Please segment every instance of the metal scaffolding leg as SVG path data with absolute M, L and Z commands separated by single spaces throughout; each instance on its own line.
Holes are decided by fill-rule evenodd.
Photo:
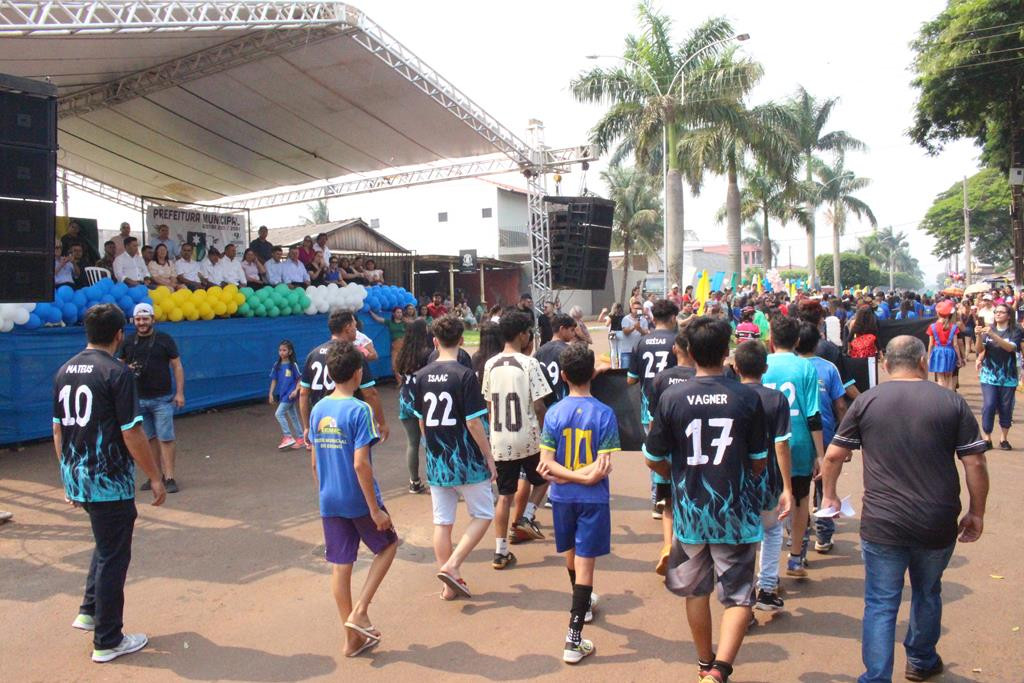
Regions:
M 528 141 L 533 159 L 532 167 L 524 171 L 527 182 L 527 194 L 531 259 L 531 289 L 535 307 L 539 314 L 543 309 L 543 304 L 552 297 L 551 256 L 548 215 L 545 209 L 544 198 L 546 194 L 546 174 L 545 155 L 543 137 L 543 124 L 536 120 L 531 120 L 528 130 Z

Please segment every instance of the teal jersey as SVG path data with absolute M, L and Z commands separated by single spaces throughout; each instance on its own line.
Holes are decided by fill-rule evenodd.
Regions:
M 789 401 L 790 407 L 791 428 L 792 476 L 811 476 L 816 453 L 808 424 L 809 418 L 820 414 L 818 375 L 812 363 L 806 359 L 789 352 L 769 354 L 768 359 L 768 369 L 762 378 L 762 385 L 781 391 Z

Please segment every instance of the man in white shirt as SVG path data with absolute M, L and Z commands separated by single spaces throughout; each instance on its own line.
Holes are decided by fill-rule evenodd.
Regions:
M 221 260 L 221 253 L 214 247 L 210 247 L 207 251 L 207 258 L 200 264 L 199 275 L 204 287 L 221 286 L 226 285 L 224 266 Z
M 977 318 L 984 321 L 985 326 L 990 327 L 994 324 L 995 316 L 993 302 L 993 298 L 991 294 L 985 294 L 978 303 Z
M 154 251 L 158 245 L 163 244 L 168 248 L 169 259 L 176 259 L 180 257 L 180 245 L 176 240 L 172 240 L 169 235 L 169 227 L 165 224 L 157 225 L 158 237 L 152 244 Z
M 271 254 L 271 258 L 265 263 L 266 277 L 268 285 L 276 285 L 283 282 L 282 266 L 283 254 L 283 249 L 279 246 L 273 246 Z
M 124 222 L 120 225 L 120 233 L 111 239 L 115 246 L 115 257 L 119 255 L 125 251 L 124 242 L 125 239 L 130 236 L 131 229 L 130 228 L 130 223 Z
M 113 273 L 116 280 L 130 286 L 135 286 L 139 284 L 150 285 L 150 278 L 148 268 L 139 250 L 137 238 L 129 236 L 124 238 L 124 245 L 125 251 L 115 258 L 113 265 Z
M 332 253 L 330 249 L 327 245 L 327 236 L 324 232 L 317 235 L 313 248 L 315 250 L 313 251 L 322 253 L 324 263 L 329 264 Z
M 175 262 L 178 281 L 183 284 L 191 290 L 202 288 L 202 283 L 200 275 L 200 264 L 193 259 L 193 245 L 187 242 L 181 245 L 181 258 Z
M 291 288 L 299 287 L 310 284 L 309 274 L 304 265 L 298 258 L 298 246 L 290 246 L 288 253 L 288 258 L 282 262 L 281 267 L 282 282 L 286 284 Z
M 222 272 L 225 282 L 239 286 L 245 286 L 247 279 L 241 265 L 242 259 L 237 253 L 236 244 L 228 244 L 225 248 L 224 255 L 220 262 L 222 268 Z
M 621 322 L 624 339 L 620 352 L 622 367 L 629 367 L 627 361 L 631 360 L 631 356 L 642 336 L 649 333 L 650 327 L 647 318 L 643 315 L 641 303 L 636 301 L 631 304 L 631 313 L 623 318 Z

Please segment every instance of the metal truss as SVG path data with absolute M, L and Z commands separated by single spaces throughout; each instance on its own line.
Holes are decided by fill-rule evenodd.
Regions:
M 534 169 L 534 165 L 524 166 L 503 155 L 476 158 L 445 166 L 438 166 L 394 173 L 381 174 L 331 183 L 297 188 L 285 191 L 240 198 L 229 198 L 213 203 L 229 203 L 233 206 L 254 210 L 406 187 L 513 172 L 524 172 L 528 169 Z M 595 159 L 592 148 L 587 145 L 543 151 L 539 167 L 553 169 Z
M 0 35 L 15 36 L 164 32 L 203 31 L 220 28 L 243 29 L 289 29 L 345 23 L 350 10 L 345 4 L 334 2 L 225 2 L 166 1 L 153 0 L 148 1 L 110 1 L 0 2 Z
M 551 258 L 549 224 L 544 198 L 547 193 L 546 182 L 547 170 L 544 165 L 544 129 L 541 121 L 531 120 L 528 129 L 529 143 L 534 156 L 534 163 L 524 173 L 527 179 L 528 229 L 530 241 L 531 287 L 534 304 L 538 312 L 543 312 L 543 304 L 551 298 L 552 288 Z
M 58 182 L 63 181 L 67 186 L 78 189 L 136 211 L 142 211 L 142 201 L 140 197 L 115 187 L 106 184 L 62 167 Z
M 58 103 L 58 118 L 79 116 L 95 110 L 112 106 L 241 65 L 263 56 L 285 52 L 294 48 L 311 44 L 343 33 L 337 26 L 299 31 L 256 31 L 233 40 L 151 68 L 147 68 L 120 79 L 62 97 Z

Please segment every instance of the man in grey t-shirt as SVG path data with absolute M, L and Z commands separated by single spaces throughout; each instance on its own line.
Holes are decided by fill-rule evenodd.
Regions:
M 621 367 L 626 368 L 630 367 L 632 355 L 640 339 L 650 331 L 650 325 L 644 313 L 640 302 L 635 301 L 631 303 L 631 312 L 622 319 L 623 342 L 620 349 Z
M 944 670 L 935 648 L 941 632 L 941 578 L 958 540 L 971 543 L 981 537 L 989 483 L 985 451 L 976 420 L 962 396 L 929 381 L 926 352 L 923 342 L 905 334 L 890 341 L 884 355 L 889 380 L 856 397 L 828 449 L 822 471 L 824 494 L 820 510 L 841 508 L 836 489 L 843 463 L 859 448 L 863 456 L 864 495 L 860 530 L 865 570 L 865 606 L 862 636 L 862 657 L 867 670 L 858 683 L 890 682 L 893 669 L 893 642 L 905 575 L 909 572 L 912 591 L 910 624 L 905 642 L 907 680 L 924 681 Z M 961 509 L 957 457 L 963 467 L 969 495 L 969 511 L 958 520 Z

